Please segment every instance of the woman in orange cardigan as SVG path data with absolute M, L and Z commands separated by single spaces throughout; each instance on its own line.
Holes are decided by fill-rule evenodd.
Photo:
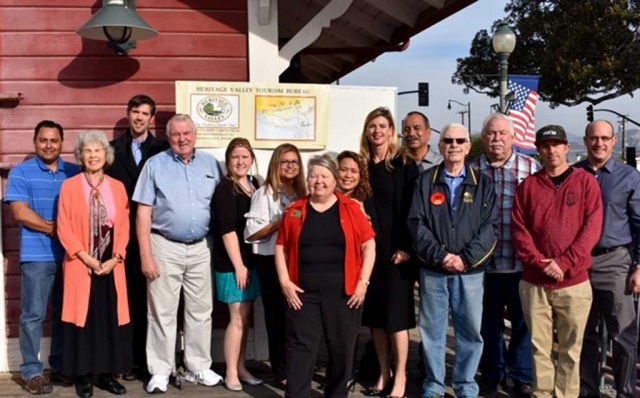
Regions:
M 122 183 L 105 175 L 104 168 L 113 162 L 114 154 L 105 134 L 99 130 L 80 133 L 74 154 L 84 172 L 62 183 L 56 232 L 66 252 L 63 267 L 63 281 L 64 285 L 62 318 L 64 337 L 63 366 L 65 374 L 75 377 L 76 394 L 80 397 L 91 397 L 93 393 L 93 382 L 98 387 L 118 395 L 126 393 L 126 389 L 111 376 L 131 368 L 132 362 L 131 333 L 124 265 L 125 252 L 129 237 L 129 206 L 126 192 Z

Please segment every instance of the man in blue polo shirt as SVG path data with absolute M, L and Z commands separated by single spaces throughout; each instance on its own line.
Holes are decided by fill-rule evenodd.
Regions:
M 14 217 L 20 224 L 21 309 L 20 326 L 20 348 L 23 359 L 21 370 L 24 390 L 37 395 L 51 393 L 53 383 L 69 386 L 73 383 L 61 374 L 62 332 L 61 321 L 62 299 L 62 264 L 64 250 L 56 236 L 56 222 L 60 187 L 65 180 L 79 173 L 78 166 L 65 162 L 60 158 L 63 142 L 63 127 L 52 121 L 44 120 L 35 127 L 34 145 L 36 156 L 14 167 L 9 174 L 5 202 L 9 203 Z M 43 363 L 39 360 L 42 334 L 42 325 L 46 315 L 48 301 L 51 296 L 53 314 L 52 323 L 52 338 L 49 362 L 51 369 L 51 381 L 43 376 Z

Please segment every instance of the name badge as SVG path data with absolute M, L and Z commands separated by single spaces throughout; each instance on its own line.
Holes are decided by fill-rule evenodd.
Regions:
M 302 211 L 300 210 L 296 210 L 292 212 L 291 216 L 294 218 L 302 218 Z
M 465 192 L 463 196 L 463 202 L 466 203 L 473 203 L 473 198 L 471 193 L 469 192 Z

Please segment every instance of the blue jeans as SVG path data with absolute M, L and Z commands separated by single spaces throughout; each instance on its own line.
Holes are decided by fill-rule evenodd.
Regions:
M 482 328 L 482 335 L 484 342 L 484 348 L 480 365 L 483 381 L 497 385 L 508 376 L 517 384 L 532 384 L 533 380 L 532 371 L 532 357 L 531 336 L 525 322 L 518 290 L 522 272 L 514 273 L 487 273 L 485 281 L 485 289 Z M 504 338 L 504 310 L 506 306 L 511 324 L 511 335 L 508 350 Z
M 63 284 L 62 279 L 62 262 L 25 262 L 20 264 L 21 268 L 21 306 L 20 329 L 20 348 L 24 363 L 20 366 L 22 379 L 26 380 L 42 374 L 44 366 L 39 358 L 41 342 L 43 331 L 42 327 L 46 316 L 48 302 L 51 298 L 52 306 L 52 337 L 49 363 L 52 371 L 61 371 L 62 339 L 62 326 L 61 321 Z
M 445 395 L 445 361 L 449 311 L 451 309 L 453 325 L 455 334 L 456 352 L 452 377 L 452 385 L 457 397 L 478 395 L 479 389 L 475 377 L 482 351 L 483 341 L 480 333 L 482 314 L 482 299 L 484 288 L 484 272 L 465 275 L 447 275 L 420 269 L 420 332 L 424 347 L 426 375 L 423 386 L 425 394 L 429 392 Z

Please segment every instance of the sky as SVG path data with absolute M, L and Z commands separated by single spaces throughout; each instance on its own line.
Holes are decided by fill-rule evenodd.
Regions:
M 430 107 L 419 107 L 417 94 L 398 96 L 397 116 L 402 117 L 411 110 L 419 110 L 428 116 L 433 127 L 439 130 L 448 123 L 461 121 L 460 111 L 467 108 L 453 103 L 452 110 L 447 110 L 448 99 L 471 104 L 471 129 L 473 134 L 481 130 L 483 119 L 489 115 L 491 104 L 497 103 L 498 99 L 474 92 L 464 95 L 463 86 L 451 84 L 451 78 L 456 69 L 456 59 L 468 56 L 471 43 L 476 33 L 482 29 L 490 30 L 493 22 L 506 16 L 504 10 L 507 0 L 478 0 L 477 2 L 412 38 L 408 49 L 400 53 L 387 53 L 339 80 L 341 85 L 397 86 L 398 91 L 417 90 L 418 82 L 430 82 Z M 560 106 L 552 110 L 545 102 L 539 102 L 536 113 L 536 128 L 549 124 L 558 124 L 564 127 L 568 133 L 576 137 L 582 137 L 586 123 L 586 103 L 572 107 Z M 595 107 L 611 109 L 628 116 L 636 121 L 640 121 L 640 90 L 637 90 L 633 98 L 628 95 L 604 102 Z M 608 120 L 617 126 L 617 119 L 615 115 L 597 111 L 594 117 Z M 627 123 L 627 130 L 637 127 Z M 432 142 L 436 141 L 438 137 L 432 137 Z M 465 126 L 468 123 L 465 114 Z

